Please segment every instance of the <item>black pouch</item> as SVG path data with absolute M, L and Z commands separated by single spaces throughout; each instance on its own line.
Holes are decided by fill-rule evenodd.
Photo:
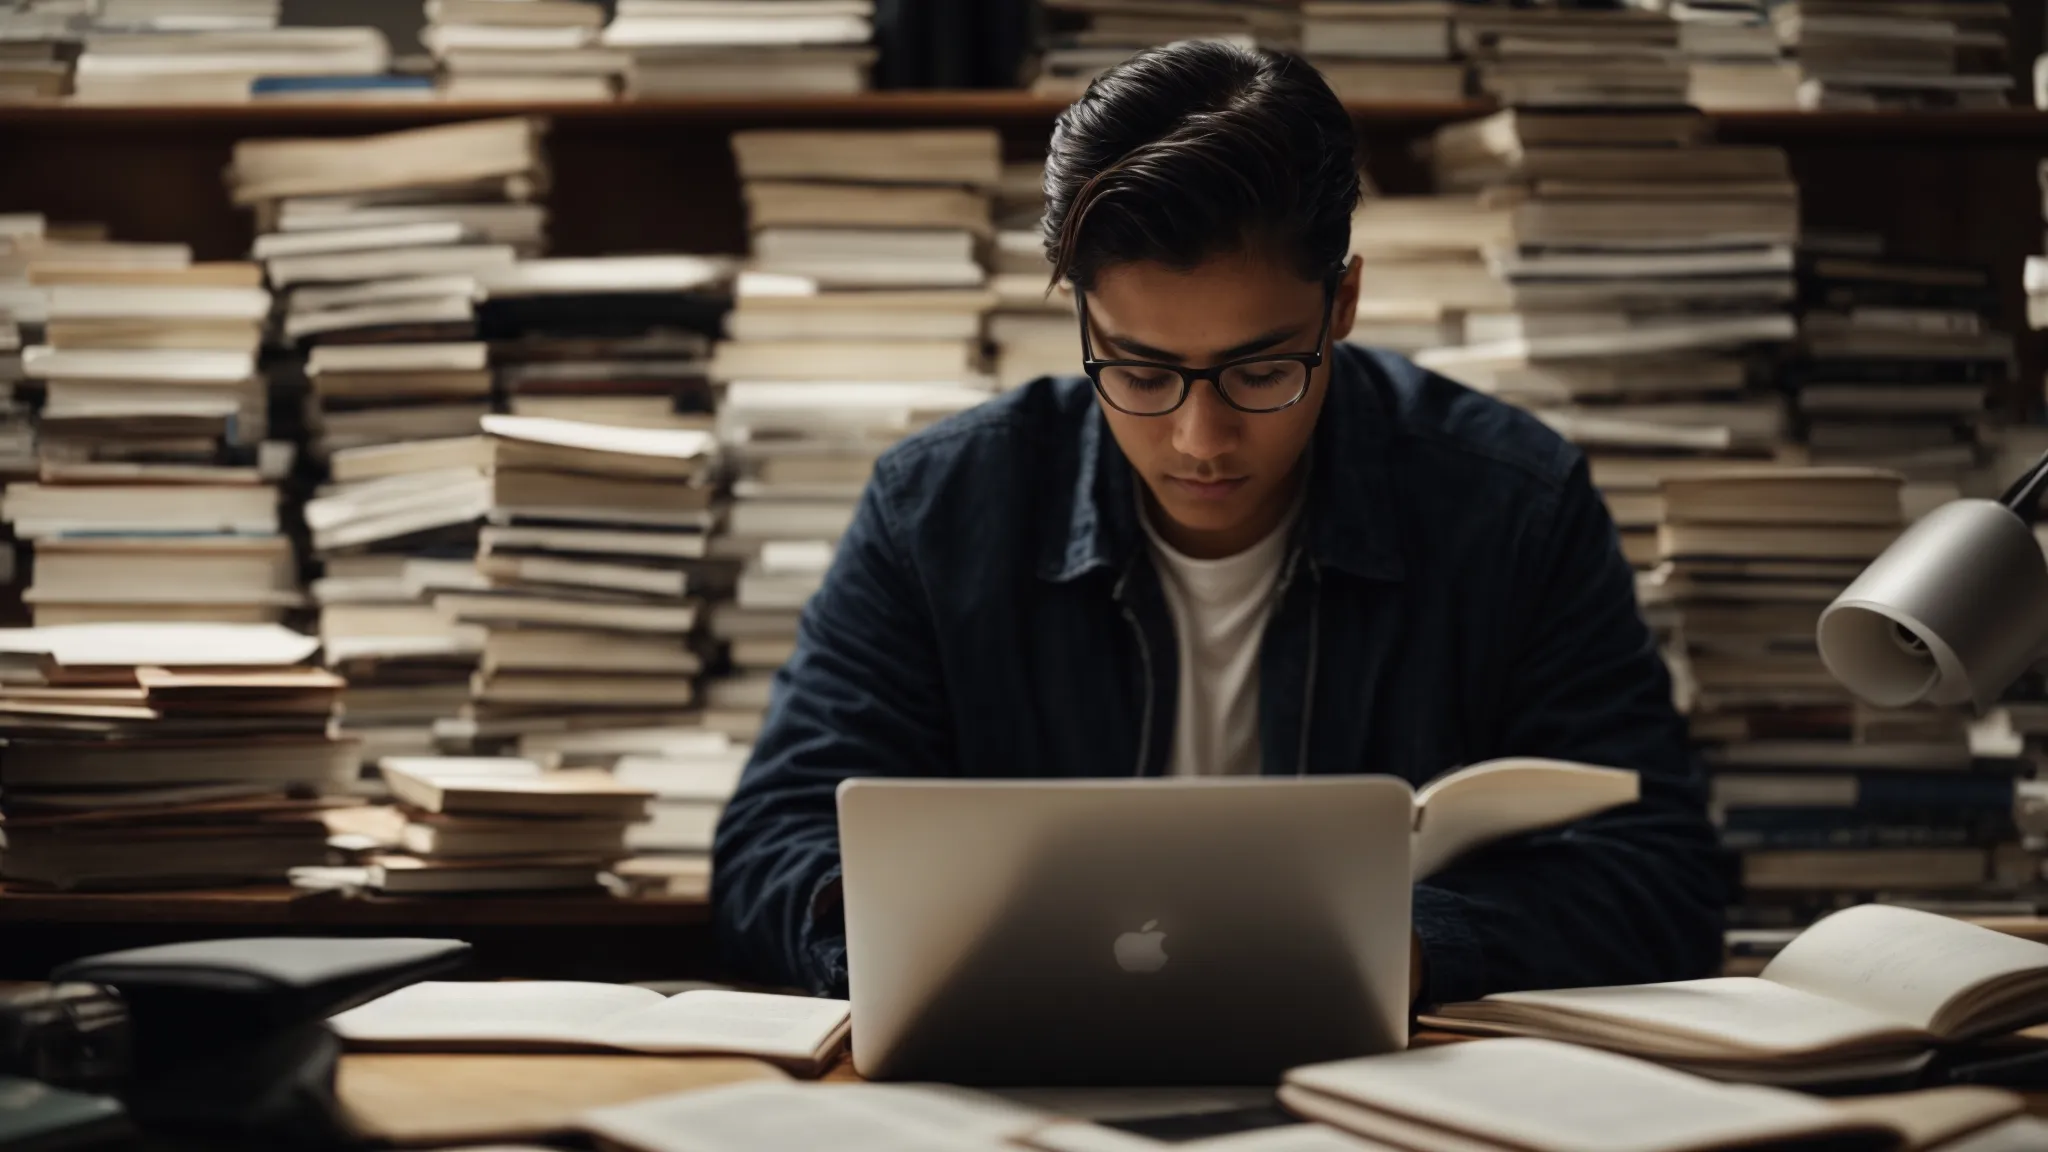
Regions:
M 464 942 L 426 939 L 253 938 L 172 944 L 87 957 L 61 966 L 51 979 L 111 986 L 128 1006 L 131 1053 L 129 1074 L 121 1094 L 132 1119 L 146 1131 L 279 1148 L 309 1149 L 335 1146 L 346 1139 L 336 1113 L 332 1081 L 342 1046 L 323 1022 L 328 1016 L 463 963 L 470 948 Z

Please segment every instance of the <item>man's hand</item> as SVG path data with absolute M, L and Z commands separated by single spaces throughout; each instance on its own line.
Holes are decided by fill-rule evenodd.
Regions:
M 1418 934 L 1411 931 L 1410 968 L 1410 1001 L 1413 1008 L 1423 986 L 1424 972 L 1424 962 Z

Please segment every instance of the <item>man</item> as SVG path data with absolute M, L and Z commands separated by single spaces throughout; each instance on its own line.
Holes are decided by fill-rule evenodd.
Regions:
M 1631 573 L 1581 455 L 1532 418 L 1389 355 L 1344 347 L 1364 270 L 1346 255 L 1359 186 L 1351 120 L 1320 77 L 1298 59 L 1205 43 L 1150 51 L 1105 74 L 1055 125 L 1046 172 L 1046 251 L 1078 300 L 1088 376 L 1038 381 L 908 440 L 882 457 L 783 672 L 751 762 L 718 830 L 714 863 L 716 919 L 727 959 L 755 979 L 844 994 L 846 978 L 834 788 L 853 776 L 1006 777 L 1392 773 L 1419 784 L 1458 766 L 1512 754 L 1637 769 L 1641 803 L 1475 854 L 1415 888 L 1416 997 L 1440 1003 L 1511 989 L 1675 979 L 1711 973 L 1720 958 L 1721 873 L 1666 674 L 1635 605 Z

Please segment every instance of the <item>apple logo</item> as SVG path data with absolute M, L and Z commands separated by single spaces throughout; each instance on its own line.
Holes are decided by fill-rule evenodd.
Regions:
M 1166 933 L 1157 929 L 1158 920 L 1154 919 L 1144 923 L 1139 931 L 1122 933 L 1114 942 L 1114 954 L 1118 966 L 1127 973 L 1150 974 L 1161 970 L 1169 959 L 1163 947 Z

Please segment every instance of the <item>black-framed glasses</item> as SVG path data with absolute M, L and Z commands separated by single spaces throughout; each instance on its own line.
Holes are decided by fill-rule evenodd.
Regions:
M 1312 352 L 1285 354 L 1265 353 L 1202 369 L 1138 360 L 1100 360 L 1093 354 L 1085 292 L 1076 291 L 1083 355 L 1082 365 L 1103 400 L 1118 411 L 1135 416 L 1161 416 L 1173 412 L 1185 402 L 1197 382 L 1207 380 L 1214 385 L 1223 401 L 1235 410 L 1251 414 L 1273 413 L 1290 407 L 1306 396 L 1314 370 L 1324 362 L 1323 347 L 1331 325 L 1340 274 L 1325 281 L 1325 310 Z

